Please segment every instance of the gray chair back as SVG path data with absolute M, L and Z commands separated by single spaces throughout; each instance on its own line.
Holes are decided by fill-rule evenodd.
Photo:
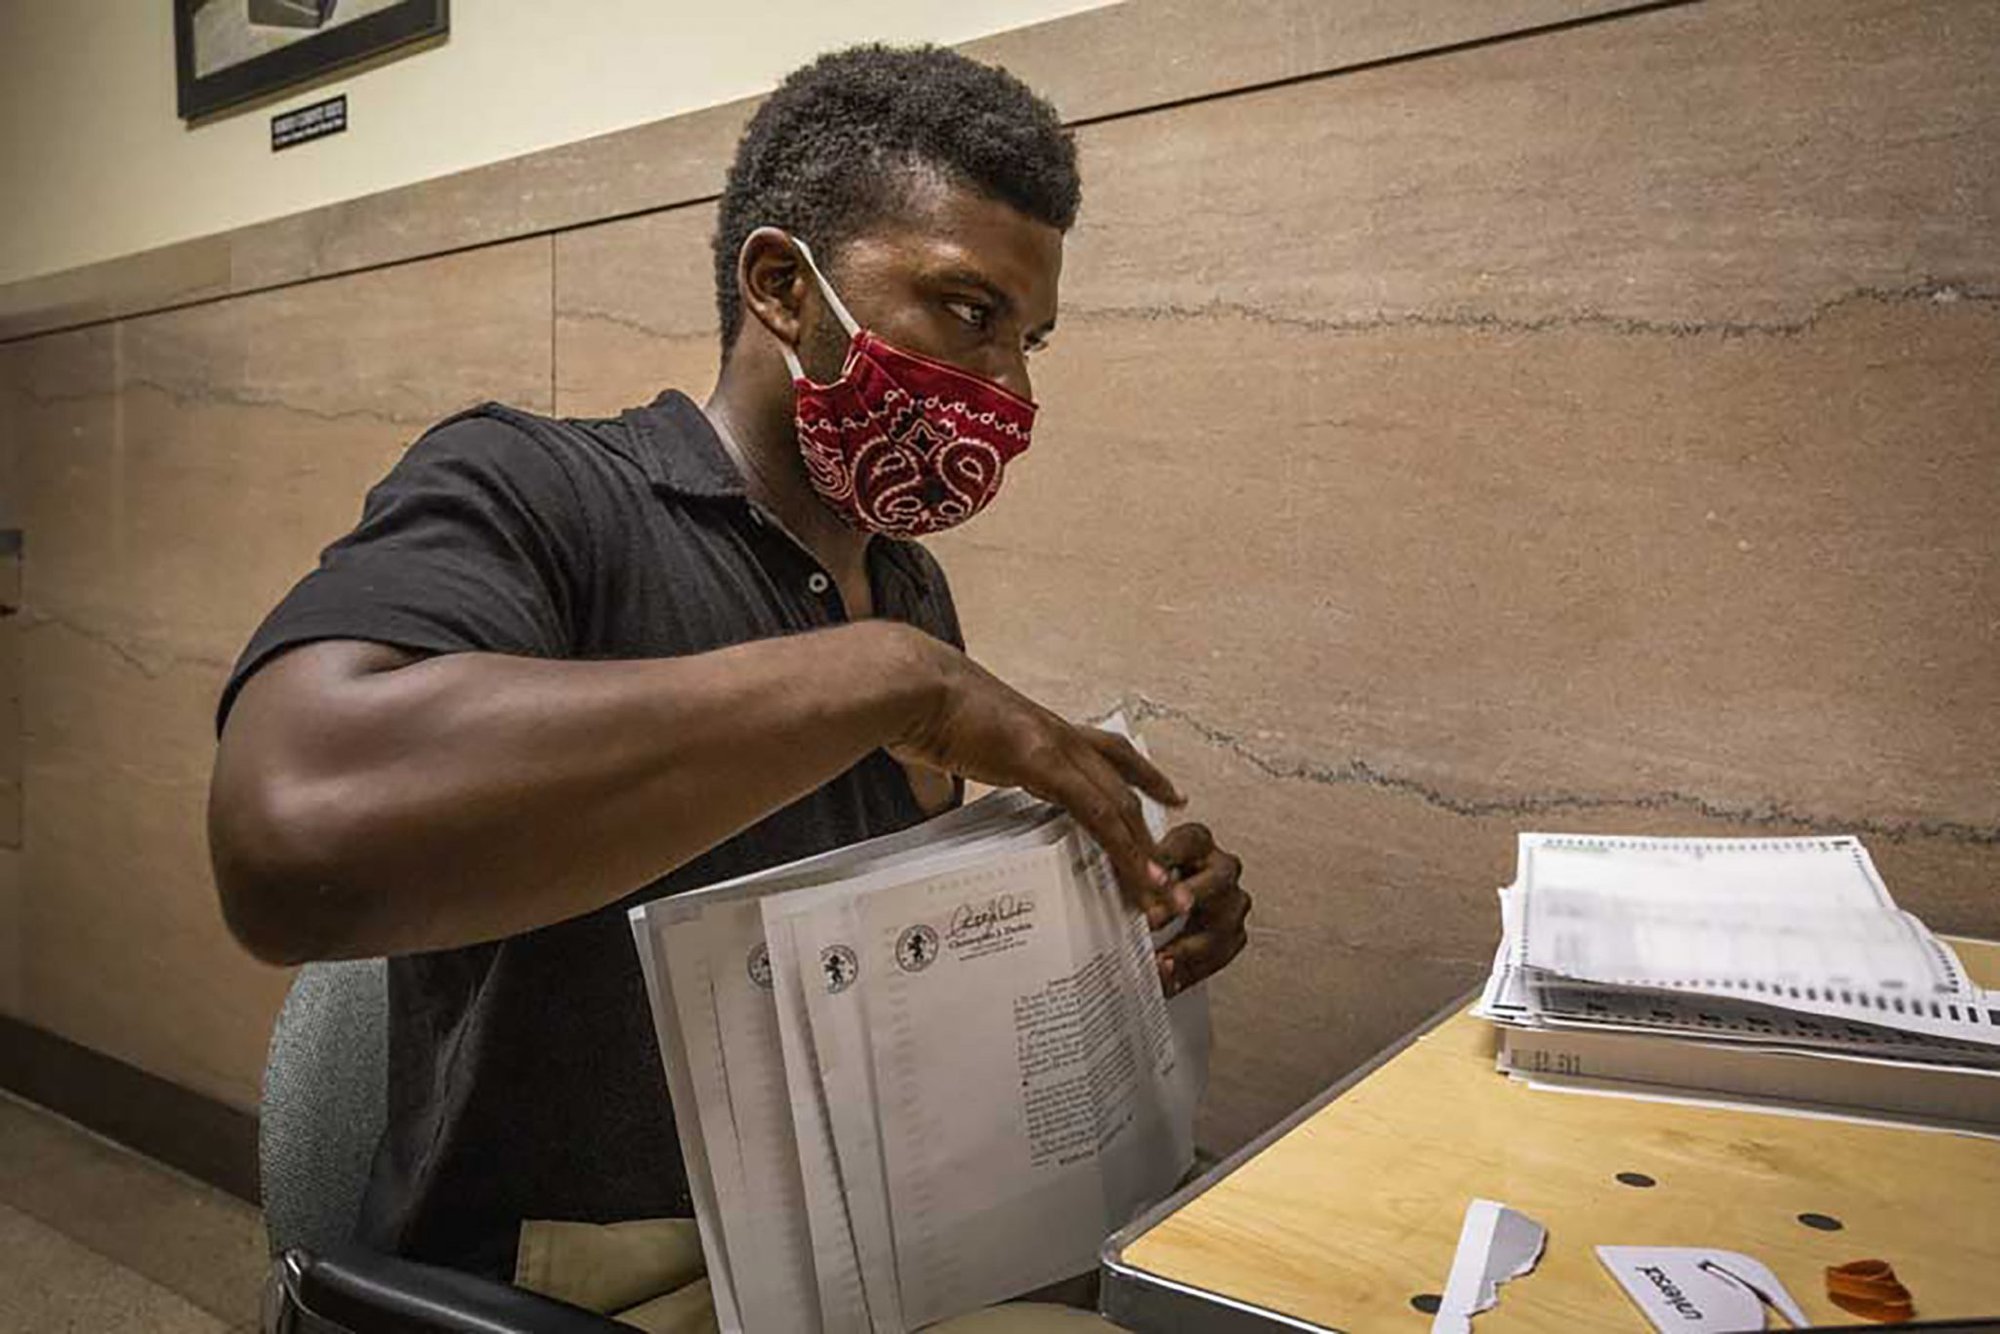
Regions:
M 365 1184 L 386 1117 L 388 1011 L 386 962 L 381 959 L 308 963 L 296 974 L 273 1033 L 265 1073 L 260 1119 L 259 1144 L 265 1221 L 273 1255 L 297 1246 L 319 1255 L 354 1236 Z

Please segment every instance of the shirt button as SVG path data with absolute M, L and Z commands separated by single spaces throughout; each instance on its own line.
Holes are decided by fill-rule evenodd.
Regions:
M 815 595 L 824 595 L 828 590 L 831 582 L 827 575 L 822 572 L 815 571 L 808 577 L 807 584 L 809 591 Z

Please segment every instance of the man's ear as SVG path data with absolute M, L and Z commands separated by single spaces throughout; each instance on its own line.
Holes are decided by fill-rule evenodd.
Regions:
M 739 252 L 737 277 L 741 302 L 748 312 L 785 345 L 797 349 L 801 338 L 801 316 L 809 276 L 787 234 L 775 227 L 759 227 L 746 238 Z

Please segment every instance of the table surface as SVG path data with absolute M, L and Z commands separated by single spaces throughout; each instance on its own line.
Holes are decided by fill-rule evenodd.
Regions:
M 1501 1289 L 1499 1304 L 1476 1319 L 1478 1334 L 1549 1328 L 1650 1329 L 1593 1254 L 1599 1244 L 1703 1246 L 1743 1251 L 1768 1264 L 1816 1323 L 1859 1323 L 1825 1297 L 1823 1268 L 1861 1258 L 1887 1258 L 1913 1294 L 1920 1320 L 2000 1314 L 2000 1139 L 1686 1104 L 1532 1090 L 1495 1071 L 1495 1028 L 1460 1009 L 1260 1148 L 1229 1162 L 1107 1245 L 1107 1289 L 1132 1282 L 1213 1308 L 1234 1329 L 1316 1326 L 1352 1331 L 1423 1331 L 1431 1320 L 1411 1298 L 1442 1291 L 1468 1200 L 1486 1197 L 1522 1211 L 1548 1229 L 1547 1249 L 1537 1269 Z M 2000 943 L 1954 940 L 1969 973 L 1984 986 L 2000 987 Z M 1815 1230 L 1797 1220 L 1809 1212 L 1839 1220 L 1840 1231 Z M 1658 1183 L 1648 1189 L 1619 1183 L 1620 1172 L 1641 1173 Z

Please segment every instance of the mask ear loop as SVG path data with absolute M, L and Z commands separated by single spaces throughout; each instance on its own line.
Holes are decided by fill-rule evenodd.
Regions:
M 818 268 L 809 248 L 802 238 L 794 236 L 790 238 L 802 257 L 830 308 L 851 339 L 859 332 L 859 326 L 829 283 Z M 789 345 L 781 344 L 781 351 L 789 371 L 795 381 L 806 378 L 795 350 Z

